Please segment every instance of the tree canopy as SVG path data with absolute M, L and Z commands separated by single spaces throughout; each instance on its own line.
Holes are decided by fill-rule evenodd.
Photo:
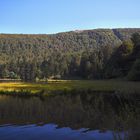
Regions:
M 25 81 L 33 81 L 37 78 L 41 79 L 44 78 L 83 78 L 90 79 L 111 78 L 122 77 L 126 76 L 133 66 L 135 62 L 140 56 L 140 29 L 102 29 L 98 30 L 90 30 L 77 32 L 77 31 L 62 33 L 51 35 L 34 35 L 0 34 L 0 78 L 20 78 Z

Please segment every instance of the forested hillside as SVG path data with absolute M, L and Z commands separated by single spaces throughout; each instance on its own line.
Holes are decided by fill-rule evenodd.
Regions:
M 50 77 L 59 78 L 84 78 L 89 79 L 110 78 L 123 77 L 128 75 L 129 79 L 133 79 L 137 80 L 133 74 L 139 64 L 140 48 L 139 46 L 140 40 L 139 34 L 135 33 L 140 33 L 140 29 L 95 29 L 97 30 L 74 31 L 49 35 L 27 35 L 19 34 L 21 35 L 13 34 L 0 34 L 0 78 L 20 78 L 26 81 L 32 81 L 37 78 L 41 79 Z

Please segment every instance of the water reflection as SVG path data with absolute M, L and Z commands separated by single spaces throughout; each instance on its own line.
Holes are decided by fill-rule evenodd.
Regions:
M 126 95 L 106 93 L 91 93 L 81 94 L 71 93 L 71 94 L 46 97 L 38 98 L 39 97 L 24 98 L 22 97 L 0 96 L 0 137 L 4 139 L 19 137 L 19 139 L 27 139 L 27 136 L 31 135 L 30 139 L 32 138 L 34 139 L 42 135 L 42 139 L 53 140 L 60 138 L 62 140 L 66 140 L 81 139 L 79 140 L 101 139 L 105 140 L 105 137 L 107 140 L 118 139 L 126 139 L 139 140 L 140 136 L 140 119 L 140 101 L 139 103 L 140 95 Z M 10 126 L 6 126 L 6 124 L 10 124 Z M 25 137 L 21 136 L 25 134 Z

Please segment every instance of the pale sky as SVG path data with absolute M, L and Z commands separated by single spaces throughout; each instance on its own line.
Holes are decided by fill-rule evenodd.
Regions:
M 27 33 L 31 34 L 38 33 L 46 34 L 76 30 L 92 29 L 99 28 L 140 28 L 140 9 L 139 11 L 140 4 L 140 0 L 0 0 L 0 33 Z

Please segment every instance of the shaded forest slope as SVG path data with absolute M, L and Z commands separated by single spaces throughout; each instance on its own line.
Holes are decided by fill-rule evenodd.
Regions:
M 19 77 L 26 80 L 26 77 L 30 77 L 27 80 L 37 77 L 41 78 L 53 76 L 64 77 L 72 77 L 79 76 L 89 78 L 98 77 L 102 77 L 101 74 L 104 68 L 111 56 L 114 50 L 123 44 L 124 41 L 131 41 L 131 38 L 134 33 L 140 33 L 140 29 L 97 29 L 93 30 L 88 30 L 80 31 L 80 30 L 49 35 L 45 35 L 41 34 L 37 35 L 11 34 L 0 34 L 0 78 L 9 77 Z M 26 72 L 29 75 L 25 75 Z

